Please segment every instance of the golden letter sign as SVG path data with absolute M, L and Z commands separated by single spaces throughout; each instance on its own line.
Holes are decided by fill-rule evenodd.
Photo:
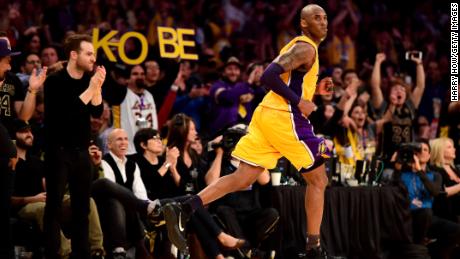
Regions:
M 99 29 L 95 28 L 93 31 L 93 43 L 96 54 L 99 48 L 103 50 L 109 60 L 113 62 L 117 62 L 117 59 L 110 48 L 111 47 L 117 47 L 119 56 L 124 63 L 131 65 L 136 65 L 145 61 L 148 53 L 148 43 L 145 36 L 137 32 L 130 32 L 123 34 L 119 41 L 117 42 L 110 41 L 113 37 L 117 35 L 118 31 L 111 31 L 99 40 Z M 185 52 L 185 47 L 195 47 L 195 41 L 184 40 L 184 35 L 194 35 L 194 29 L 184 29 L 180 28 L 176 29 L 167 27 L 158 27 L 158 35 L 160 51 L 160 56 L 166 58 L 178 58 L 190 60 L 198 60 L 198 56 L 199 55 Z M 124 45 L 129 38 L 135 38 L 139 40 L 141 44 L 141 52 L 139 57 L 133 59 L 126 55 Z M 171 46 L 174 51 L 170 52 L 167 51 L 166 46 Z

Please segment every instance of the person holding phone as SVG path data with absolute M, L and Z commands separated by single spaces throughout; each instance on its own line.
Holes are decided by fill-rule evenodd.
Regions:
M 372 106 L 382 118 L 389 111 L 391 115 L 391 119 L 386 122 L 383 127 L 383 139 L 380 151 L 386 160 L 388 161 L 401 143 L 413 142 L 415 134 L 413 128 L 416 112 L 420 104 L 425 88 L 425 72 L 423 66 L 422 59 L 417 58 L 413 55 L 409 56 L 416 65 L 416 78 L 415 87 L 410 92 L 411 86 L 406 84 L 402 79 L 397 78 L 393 79 L 390 83 L 389 95 L 385 99 L 381 86 L 381 65 L 386 59 L 385 53 L 377 53 L 375 62 L 371 78 L 371 102 Z

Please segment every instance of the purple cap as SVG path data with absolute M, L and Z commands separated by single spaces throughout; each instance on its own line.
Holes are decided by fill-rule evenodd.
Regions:
M 0 39 L 0 57 L 11 56 L 15 56 L 21 54 L 21 52 L 13 52 L 12 53 L 11 48 L 7 40 L 5 39 Z

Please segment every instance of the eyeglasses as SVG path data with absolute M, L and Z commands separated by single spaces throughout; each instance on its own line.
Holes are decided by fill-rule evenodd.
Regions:
M 152 139 L 158 141 L 162 141 L 162 138 L 160 136 L 156 135 L 151 138 Z

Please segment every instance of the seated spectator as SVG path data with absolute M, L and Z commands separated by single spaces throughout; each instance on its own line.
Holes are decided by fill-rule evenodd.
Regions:
M 176 147 L 178 148 L 180 154 L 177 160 L 177 169 L 180 175 L 180 179 L 178 187 L 179 194 L 182 195 L 196 193 L 204 187 L 204 178 L 207 168 L 207 164 L 202 161 L 200 156 L 191 148 L 191 144 L 196 141 L 197 135 L 195 125 L 192 119 L 184 114 L 176 114 L 171 120 L 169 130 L 168 129 L 167 145 L 169 149 Z
M 103 100 L 103 112 L 100 118 L 96 118 L 92 117 L 90 119 L 91 130 L 91 134 L 95 137 L 96 141 L 102 148 L 102 152 L 105 156 L 109 151 L 107 145 L 107 139 L 109 134 L 113 129 L 111 122 L 112 120 L 111 114 L 111 110 L 107 102 Z
M 431 159 L 431 164 L 441 175 L 443 179 L 443 184 L 448 198 L 440 200 L 440 205 L 437 211 L 436 211 L 439 215 L 455 222 L 460 222 L 460 171 L 454 164 L 454 160 L 456 156 L 454 145 L 452 140 L 448 138 L 439 138 L 431 140 L 430 144 L 432 152 Z
M 180 155 L 177 160 L 176 167 L 180 175 L 179 183 L 176 189 L 178 193 L 182 195 L 187 194 L 197 194 L 204 186 L 204 180 L 206 172 L 208 166 L 195 151 L 190 146 L 197 140 L 197 134 L 193 120 L 189 117 L 183 114 L 177 114 L 172 118 L 168 134 L 168 138 L 167 142 L 169 149 L 174 149 L 176 146 Z M 196 211 L 192 216 L 187 225 L 187 229 L 196 234 L 206 254 L 212 258 L 223 258 L 223 256 L 219 243 L 227 249 L 235 249 L 240 247 L 245 244 L 244 240 L 235 238 L 225 233 L 214 221 L 210 216 L 206 209 L 203 208 Z M 188 197 L 182 197 L 174 198 L 174 200 L 181 202 L 187 201 Z
M 43 48 L 41 52 L 41 62 L 43 66 L 45 66 L 49 67 L 56 64 L 58 62 L 59 58 L 57 50 L 54 46 L 47 46 Z
M 41 70 L 41 61 L 38 55 L 36 54 L 28 54 L 23 61 L 23 63 L 21 66 L 21 73 L 17 73 L 16 75 L 20 80 L 23 85 L 23 91 L 25 94 L 27 90 L 29 85 L 29 79 L 34 69 L 37 71 Z
M 16 125 L 16 133 L 15 133 L 18 158 L 18 162 L 16 166 L 16 171 L 14 189 L 12 197 L 12 202 L 13 208 L 17 211 L 17 215 L 21 218 L 32 221 L 37 223 L 41 231 L 43 231 L 43 219 L 45 207 L 46 195 L 44 175 L 44 162 L 37 157 L 30 155 L 28 151 L 32 147 L 34 139 L 30 126 L 26 122 L 17 120 Z M 104 252 L 102 240 L 103 239 L 101 227 L 99 221 L 99 217 L 96 206 L 92 198 L 90 201 L 89 226 L 89 238 L 92 258 L 103 258 Z M 71 251 L 70 240 L 61 232 L 60 250 L 59 252 L 62 257 L 66 257 L 70 255 Z M 70 196 L 66 195 L 62 203 L 64 217 L 62 221 L 69 221 L 71 204 Z
M 108 141 L 108 145 L 110 152 L 104 156 L 101 164 L 104 174 L 104 179 L 96 180 L 93 184 L 92 190 L 93 196 L 97 203 L 101 219 L 102 228 L 105 235 L 104 243 L 108 254 L 114 258 L 126 258 L 126 249 L 131 245 L 136 245 L 136 250 L 137 258 L 151 258 L 150 253 L 146 250 L 144 242 L 144 228 L 139 215 L 152 215 L 158 207 L 159 201 L 152 202 L 148 199 L 146 191 L 140 175 L 139 168 L 135 162 L 127 158 L 126 154 L 128 147 L 128 137 L 126 131 L 122 129 L 115 129 L 109 134 Z
M 212 205 L 212 209 L 224 223 L 231 234 L 250 241 L 252 247 L 259 247 L 262 241 L 267 238 L 274 229 L 279 219 L 279 213 L 273 208 L 262 208 L 259 197 L 258 185 L 265 185 L 271 180 L 268 171 L 264 171 L 257 180 L 257 184 L 255 184 L 248 189 L 229 194 L 218 200 Z M 233 127 L 224 132 L 221 142 L 217 143 L 215 151 L 216 156 L 212 165 L 206 176 L 206 184 L 210 185 L 219 178 L 231 174 L 236 171 L 239 161 L 231 157 L 231 153 L 239 139 L 246 134 L 245 130 Z
M 449 138 L 453 139 L 454 147 L 456 147 L 456 159 L 454 160 L 455 164 L 460 164 L 460 110 L 460 102 L 451 102 L 448 106 L 448 120 L 447 118 L 449 128 L 448 133 Z
M 140 169 L 141 177 L 146 187 L 148 198 L 152 200 L 174 197 L 180 195 L 177 191 L 180 183 L 181 177 L 176 168 L 179 151 L 177 147 L 167 148 L 165 156 L 162 156 L 164 152 L 164 147 L 160 136 L 157 130 L 151 129 L 141 129 L 136 134 L 134 138 L 134 143 L 137 153 L 133 157 Z
M 407 164 L 397 161 L 395 167 L 397 168 L 401 167 L 400 178 L 407 190 L 410 203 L 413 225 L 413 241 L 417 244 L 427 244 L 429 239 L 436 239 L 437 241 L 429 247 L 434 248 L 432 252 L 432 258 L 450 258 L 454 248 L 460 244 L 460 224 L 433 215 L 433 202 L 434 198 L 438 197 L 442 189 L 442 178 L 440 174 L 428 167 L 430 156 L 430 147 L 428 141 L 420 141 L 421 150 L 414 155 L 411 162 Z

